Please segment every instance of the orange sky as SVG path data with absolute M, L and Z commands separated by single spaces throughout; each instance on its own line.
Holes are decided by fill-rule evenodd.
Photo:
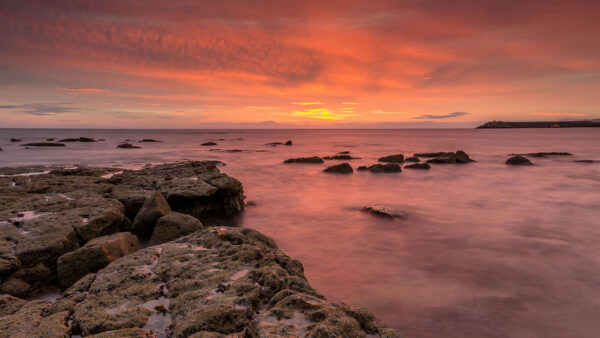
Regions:
M 347 1 L 189 1 L 129 0 L 79 1 L 41 0 L 37 1 L 5 0 L 0 3 L 0 127 L 131 127 L 148 128 L 405 127 L 470 127 L 487 120 L 550 120 L 600 118 L 600 1 L 477 0 Z

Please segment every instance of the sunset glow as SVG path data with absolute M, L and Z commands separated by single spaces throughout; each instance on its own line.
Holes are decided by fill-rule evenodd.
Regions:
M 152 128 L 395 127 L 471 127 L 488 120 L 600 119 L 600 2 L 582 0 L 568 1 L 385 1 L 187 1 L 44 1 L 6 0 L 0 6 L 0 127 L 125 127 Z

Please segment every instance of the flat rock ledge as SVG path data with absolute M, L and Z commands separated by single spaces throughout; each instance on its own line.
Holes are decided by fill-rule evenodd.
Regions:
M 28 302 L 6 295 L 0 297 L 3 311 L 0 321 L 0 330 L 6 336 L 35 336 L 41 332 L 55 332 L 57 336 L 81 335 L 85 337 L 400 337 L 366 310 L 328 301 L 311 287 L 304 276 L 302 264 L 281 252 L 272 239 L 252 229 L 220 227 L 211 227 L 161 245 L 149 247 L 117 260 L 98 272 L 86 275 L 67 290 L 55 302 L 37 301 Z
M 138 235 L 150 236 L 153 232 L 133 231 L 132 222 L 144 230 L 155 224 L 141 224 L 149 217 L 136 217 L 149 196 L 158 196 L 168 202 L 168 210 L 195 217 L 208 225 L 218 225 L 220 220 L 240 212 L 244 207 L 243 187 L 239 181 L 220 172 L 213 161 L 202 162 L 185 162 L 161 165 L 137 171 L 125 171 L 117 172 L 113 169 L 79 167 L 75 168 L 26 168 L 0 169 L 0 252 L 0 293 L 29 298 L 35 296 L 59 285 L 57 266 L 60 257 L 84 247 L 96 238 L 122 232 L 133 232 Z M 190 232 L 187 226 L 182 228 L 172 227 L 167 232 L 186 234 Z M 82 258 L 87 251 L 79 250 L 77 256 Z M 156 241 L 162 242 L 166 236 L 161 235 Z M 165 214 L 157 214 L 152 223 Z M 71 267 L 78 267 L 77 262 L 72 260 Z M 66 287 L 71 284 L 62 280 L 62 284 Z M 103 266 L 114 259 L 110 258 Z M 97 265 L 94 271 L 102 267 Z

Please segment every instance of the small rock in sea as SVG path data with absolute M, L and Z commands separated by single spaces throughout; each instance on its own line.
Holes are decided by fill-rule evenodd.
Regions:
M 394 154 L 396 155 L 391 155 L 379 158 L 378 160 L 379 162 L 394 163 L 403 163 L 404 161 L 404 155 L 402 154 Z
M 285 142 L 284 145 L 289 146 L 290 146 L 294 143 L 290 140 L 289 140 Z
M 127 143 L 121 143 L 123 144 L 119 144 L 116 148 L 131 149 L 135 149 L 142 148 L 139 146 L 135 146 L 131 144 Z
M 445 164 L 464 164 L 472 162 L 476 162 L 470 158 L 468 154 L 463 151 L 459 150 L 454 153 L 450 152 L 446 153 L 443 153 L 444 155 L 431 159 L 427 161 L 428 163 Z
M 389 163 L 387 164 L 376 164 L 372 165 L 367 168 L 370 171 L 374 173 L 396 173 L 401 172 L 401 167 L 397 164 L 393 163 Z M 364 170 L 366 169 L 361 169 L 361 167 L 357 168 L 360 170 Z
M 599 161 L 589 160 L 574 160 L 574 162 L 581 163 L 594 163 Z
M 341 152 L 337 153 L 341 155 L 350 154 L 350 151 L 341 151 L 343 152 Z
M 407 169 L 430 169 L 431 167 L 429 163 L 414 163 L 416 164 L 405 165 L 404 168 Z
M 3 150 L 0 146 L 0 151 L 4 151 Z
M 23 140 L 16 138 L 12 138 L 11 137 L 10 142 L 20 142 Z
M 85 137 L 80 137 L 78 138 L 67 138 L 59 140 L 58 142 L 97 142 L 94 139 Z
M 322 158 L 325 160 L 345 160 L 362 159 L 359 157 L 354 157 L 350 155 L 346 154 L 339 154 L 341 155 L 327 156 Z
M 433 158 L 443 156 L 450 154 L 452 153 L 444 152 L 430 152 L 428 153 L 416 153 L 412 156 L 417 157 L 422 157 Z
M 161 141 L 153 139 L 143 139 L 137 142 L 144 143 L 157 142 L 161 142 Z
M 269 142 L 271 143 L 266 143 L 263 145 L 270 146 L 275 146 L 284 145 L 284 143 L 282 142 Z
M 31 147 L 64 147 L 67 145 L 60 143 L 54 143 L 42 142 L 39 142 L 35 143 L 31 143 L 23 144 L 20 146 Z
M 516 156 L 514 156 L 508 159 L 505 163 L 509 165 L 533 165 L 533 163 L 528 159 L 522 156 L 518 155 Z
M 304 157 L 289 159 L 284 161 L 283 163 L 287 164 L 292 163 L 303 163 L 316 164 L 320 164 L 324 162 L 321 158 L 317 156 L 312 156 L 314 157 Z
M 203 146 L 214 146 L 218 144 L 214 142 L 206 142 L 201 144 Z
M 359 171 L 363 171 L 368 170 L 368 167 L 366 166 L 360 166 L 356 169 Z
M 368 212 L 375 215 L 380 216 L 391 218 L 403 218 L 405 217 L 405 213 L 396 209 L 384 206 L 369 206 L 362 208 L 362 211 Z
M 572 156 L 572 154 L 567 152 L 535 152 L 537 153 L 518 154 L 510 154 L 513 155 L 517 155 L 533 157 L 539 157 L 558 156 Z
M 347 163 L 343 163 L 335 165 L 334 165 L 327 168 L 322 171 L 325 171 L 323 172 L 344 174 L 353 173 L 353 170 L 351 166 Z
M 417 157 L 415 156 L 411 156 L 413 157 L 409 157 L 405 159 L 405 162 L 420 162 L 420 159 Z
M 46 141 L 55 141 L 55 139 L 53 138 L 47 138 Z

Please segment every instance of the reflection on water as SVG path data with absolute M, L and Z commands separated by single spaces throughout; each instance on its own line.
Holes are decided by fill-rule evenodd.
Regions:
M 450 337 L 598 337 L 600 331 L 600 255 L 600 164 L 574 163 L 583 159 L 600 160 L 600 129 L 516 130 L 407 130 L 219 131 L 219 135 L 208 131 L 0 130 L 0 157 L 4 165 L 79 164 L 130 167 L 186 159 L 220 160 L 228 164 L 220 169 L 243 181 L 251 206 L 237 219 L 238 225 L 254 228 L 273 237 L 285 252 L 303 262 L 306 275 L 313 286 L 330 299 L 365 306 L 404 335 L 411 337 L 445 336 Z M 317 155 L 326 156 L 345 151 L 363 159 L 349 161 L 354 167 L 376 163 L 378 157 L 392 154 L 463 149 L 479 162 L 463 165 L 434 165 L 430 171 L 407 170 L 397 174 L 378 174 L 359 172 L 349 175 L 327 175 L 321 172 L 330 161 L 324 165 L 280 164 L 286 158 Z M 79 137 L 106 138 L 105 142 L 86 144 L 70 144 L 64 149 L 23 149 L 7 141 L 12 136 L 31 142 L 52 137 Z M 574 153 L 573 157 L 533 158 L 533 167 L 508 167 L 504 163 L 510 153 L 526 153 L 539 151 L 564 151 Z M 359 210 L 368 205 L 383 205 L 405 212 L 406 218 L 392 219 L 377 217 Z M 141 143 L 142 149 L 114 149 L 123 139 L 158 138 L 162 143 Z M 293 140 L 294 145 L 273 147 L 263 144 Z M 218 152 L 199 144 L 210 141 L 217 143 Z M 228 152 L 233 149 L 250 151 Z

